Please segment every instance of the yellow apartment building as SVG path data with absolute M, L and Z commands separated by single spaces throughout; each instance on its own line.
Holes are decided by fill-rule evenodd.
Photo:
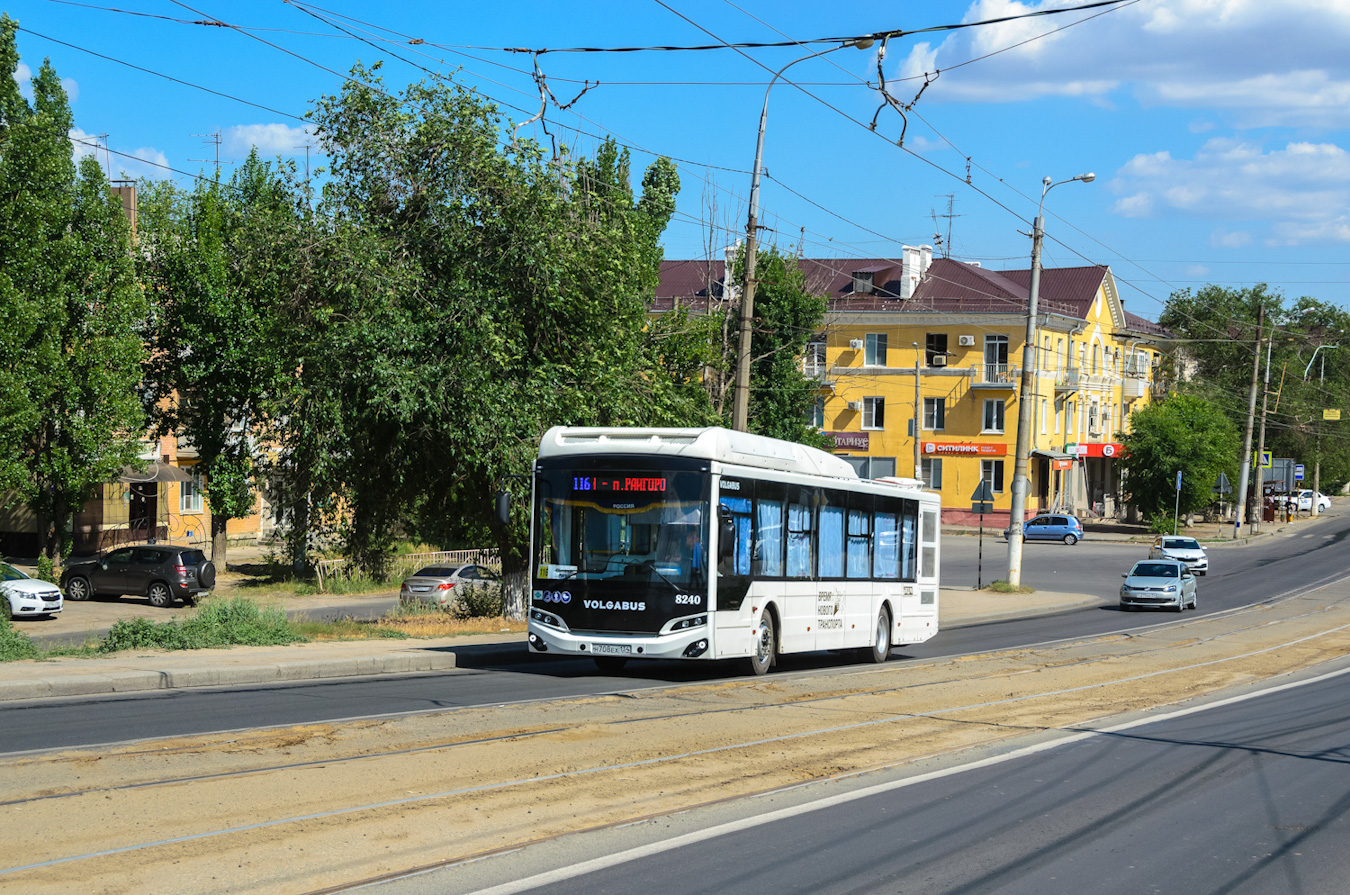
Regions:
M 829 301 L 824 329 L 811 341 L 803 359 L 804 371 L 821 382 L 812 423 L 833 438 L 834 450 L 866 477 L 916 477 L 941 494 L 945 522 L 976 524 L 970 499 L 981 481 L 988 481 L 994 495 L 994 513 L 983 518 L 986 527 L 1004 528 L 1009 521 L 1030 269 L 997 271 L 949 259 L 932 259 L 929 248 L 905 248 L 901 259 L 801 259 L 809 290 Z M 1027 513 L 1054 509 L 1090 518 L 1122 515 L 1119 462 L 1131 414 L 1162 394 L 1162 358 L 1171 348 L 1165 329 L 1125 309 L 1108 266 L 1042 269 L 1039 293 Z M 677 261 L 665 263 L 656 307 L 678 303 L 696 308 L 720 291 L 722 264 Z

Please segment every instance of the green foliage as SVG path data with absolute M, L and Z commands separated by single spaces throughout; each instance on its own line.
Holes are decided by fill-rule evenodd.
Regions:
M 1148 517 L 1148 529 L 1150 533 L 1157 535 L 1172 534 L 1179 520 L 1178 521 L 1174 515 L 1166 513 L 1159 513 Z
M 1270 360 L 1270 390 L 1265 445 L 1275 457 L 1290 457 L 1309 466 L 1309 488 L 1314 468 L 1320 463 L 1320 491 L 1329 492 L 1350 478 L 1350 440 L 1340 437 L 1339 423 L 1322 421 L 1322 411 L 1331 407 L 1350 412 L 1350 351 L 1336 349 L 1340 334 L 1350 329 L 1350 311 L 1306 296 L 1290 303 L 1260 284 L 1244 290 L 1209 285 L 1194 293 L 1186 289 L 1173 294 L 1158 321 L 1184 339 L 1190 379 L 1180 384 L 1182 392 L 1211 400 L 1241 432 L 1245 427 L 1257 332 L 1258 307 L 1264 306 L 1264 339 L 1261 352 L 1263 384 L 1266 358 Z
M 0 661 L 9 661 L 36 658 L 38 654 L 38 649 L 27 635 L 15 628 L 11 622 L 7 612 L 0 616 Z
M 51 557 L 44 553 L 38 557 L 36 568 L 36 577 L 41 580 L 55 584 L 57 579 L 54 572 L 54 565 Z
M 505 610 L 502 585 L 494 583 L 461 585 L 455 588 L 455 598 L 452 603 L 452 615 L 458 619 L 489 618 L 501 618 Z
M 51 557 L 64 554 L 71 513 L 138 456 L 144 419 L 137 390 L 144 347 L 139 329 L 145 319 L 145 301 L 134 277 L 129 226 L 98 164 L 87 155 L 76 166 L 67 135 L 73 122 L 66 95 L 55 70 L 45 62 L 32 81 L 32 105 L 19 94 L 14 21 L 0 15 L 0 196 L 0 320 L 0 445 L 0 489 L 14 489 L 36 517 L 40 550 Z
M 292 627 L 282 610 L 277 607 L 261 607 L 253 601 L 238 597 L 230 599 L 208 599 L 188 619 L 158 623 L 142 618 L 120 620 L 113 625 L 100 647 L 101 652 L 108 653 L 131 649 L 155 648 L 168 650 L 195 649 L 239 645 L 282 645 L 305 640 Z
M 1182 394 L 1144 408 L 1131 416 L 1131 431 L 1125 438 L 1125 456 L 1121 461 L 1130 502 L 1148 518 L 1171 517 L 1179 498 L 1180 513 L 1190 513 L 1209 505 L 1214 499 L 1212 488 L 1221 472 L 1235 482 L 1240 442 L 1237 428 L 1218 405 L 1201 398 Z M 1178 471 L 1182 471 L 1182 489 L 1178 499 L 1175 479 Z
M 993 592 L 1007 594 L 1017 594 L 1034 593 L 1036 589 L 1026 584 L 1012 585 L 1008 581 L 1001 579 L 991 581 L 987 588 Z

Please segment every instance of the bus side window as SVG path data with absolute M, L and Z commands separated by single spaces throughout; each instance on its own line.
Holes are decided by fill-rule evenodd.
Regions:
M 870 512 L 860 509 L 849 509 L 848 514 L 847 564 L 847 578 L 871 578 L 870 557 L 871 537 Z
M 916 581 L 917 536 L 917 502 L 905 500 L 901 521 L 901 579 L 910 582 Z
M 823 578 L 844 578 L 844 541 L 845 523 L 844 508 L 840 506 L 825 506 L 820 509 L 819 520 L 819 575 Z
M 875 577 L 882 579 L 895 579 L 899 577 L 899 543 L 898 518 L 896 513 L 878 512 L 875 516 Z
M 812 550 L 813 544 L 812 510 L 807 504 L 793 502 L 788 505 L 787 578 L 810 578 L 813 574 Z
M 756 544 L 755 558 L 757 565 L 757 575 L 769 577 L 781 577 L 783 573 L 783 502 L 779 500 L 769 500 L 757 498 L 755 502 Z
M 719 561 L 719 574 L 731 576 L 749 576 L 751 568 L 752 522 L 751 515 L 751 501 L 747 498 L 723 496 L 720 505 L 730 512 L 734 528 L 733 539 L 733 550 L 728 553 L 719 548 L 719 552 L 723 558 Z

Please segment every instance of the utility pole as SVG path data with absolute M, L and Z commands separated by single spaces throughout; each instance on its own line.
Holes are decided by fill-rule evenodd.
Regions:
M 1269 395 L 1271 355 L 1274 338 L 1274 326 L 1272 326 L 1272 337 L 1267 340 L 1267 355 L 1262 398 L 1262 406 L 1256 458 L 1263 458 L 1267 418 L 1267 412 Z M 1262 518 L 1261 512 L 1264 493 L 1264 468 L 1257 463 L 1251 507 L 1252 531 L 1259 529 Z
M 1252 442 L 1260 364 L 1260 353 L 1264 322 L 1264 302 L 1258 306 L 1258 327 L 1249 395 L 1248 408 L 1237 497 L 1238 502 L 1235 513 L 1233 538 L 1238 538 L 1246 510 L 1249 479 L 1252 462 Z
M 920 445 L 921 429 L 923 418 L 921 392 L 920 385 L 922 356 L 917 342 L 912 343 L 915 353 L 915 363 L 914 374 L 915 378 L 914 393 L 914 440 L 913 449 L 914 477 L 921 480 L 921 452 Z

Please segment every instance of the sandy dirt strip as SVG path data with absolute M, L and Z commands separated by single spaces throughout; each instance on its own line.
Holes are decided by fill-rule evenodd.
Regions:
M 0 800 L 6 844 L 0 861 L 0 892 L 144 893 L 303 893 L 406 869 L 480 855 L 564 833 L 646 817 L 831 776 L 886 767 L 1045 729 L 1083 726 L 1112 715 L 1163 705 L 1341 658 L 1350 650 L 1349 582 L 1278 603 L 1209 618 L 1186 615 L 1132 635 L 929 662 L 893 662 L 880 666 L 840 665 L 837 670 L 519 705 L 469 709 L 398 719 L 168 739 L 94 751 L 72 750 L 0 761 Z

